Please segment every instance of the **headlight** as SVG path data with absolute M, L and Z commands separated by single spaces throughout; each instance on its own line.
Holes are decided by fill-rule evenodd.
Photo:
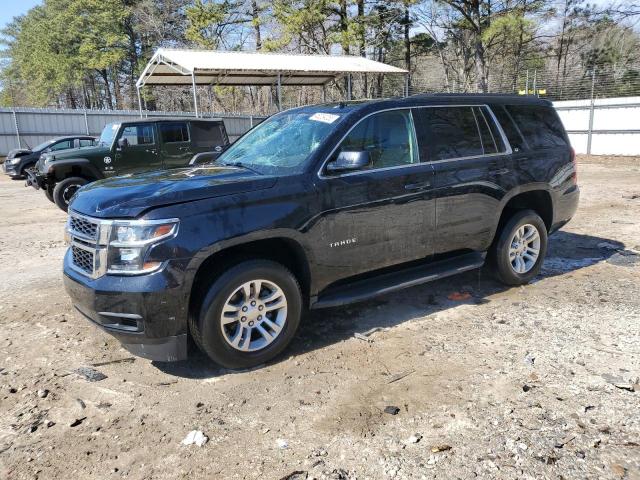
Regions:
M 12 164 L 14 164 L 14 165 L 19 163 L 21 158 L 22 157 L 16 157 L 10 160 L 11 165 Z
M 114 221 L 111 225 L 109 236 L 107 259 L 107 273 L 114 274 L 137 274 L 148 273 L 160 268 L 163 262 L 146 260 L 147 254 L 153 245 L 173 237 L 177 234 L 179 219 L 173 219 L 169 220 L 159 220 L 147 221 L 143 220 L 129 221 Z

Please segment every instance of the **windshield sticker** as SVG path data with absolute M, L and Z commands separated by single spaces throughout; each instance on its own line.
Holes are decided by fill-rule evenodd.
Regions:
M 310 120 L 319 121 L 321 122 L 330 124 L 336 121 L 340 116 L 338 115 L 327 113 L 322 113 L 318 112 L 309 117 Z

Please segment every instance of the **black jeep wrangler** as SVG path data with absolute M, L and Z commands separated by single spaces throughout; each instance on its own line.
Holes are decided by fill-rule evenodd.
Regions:
M 224 124 L 221 119 L 150 118 L 118 123 L 110 123 L 105 126 L 95 147 L 77 150 L 43 153 L 34 168 L 27 170 L 27 185 L 44 191 L 48 199 L 55 202 L 57 206 L 66 211 L 71 198 L 80 187 L 93 181 L 119 175 L 145 171 L 183 167 L 214 159 L 230 144 Z
M 67 228 L 69 247 L 64 260 L 64 283 L 76 309 L 90 321 L 120 339 L 126 348 L 143 357 L 165 361 L 186 358 L 188 334 L 211 359 L 228 368 L 244 368 L 264 363 L 280 353 L 294 337 L 303 310 L 338 306 L 481 267 L 486 261 L 506 285 L 524 285 L 539 273 L 547 248 L 547 236 L 569 221 L 577 209 L 579 194 L 574 153 L 558 116 L 549 102 L 535 98 L 492 95 L 424 95 L 400 99 L 318 105 L 294 109 L 274 115 L 241 138 L 210 165 L 102 180 L 81 189 L 71 203 Z

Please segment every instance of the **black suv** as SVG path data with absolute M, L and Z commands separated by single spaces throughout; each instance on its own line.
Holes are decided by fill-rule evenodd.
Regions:
M 131 121 L 106 124 L 95 147 L 76 150 L 44 153 L 38 161 L 35 168 L 26 171 L 28 177 L 27 184 L 44 191 L 48 199 L 56 203 L 58 207 L 66 211 L 71 198 L 80 187 L 93 181 L 118 175 L 162 169 L 182 167 L 214 159 L 230 144 L 222 119 L 189 119 L 179 118 L 141 119 Z
M 84 135 L 78 135 L 76 136 L 65 136 L 59 137 L 46 141 L 32 149 L 15 149 L 10 151 L 7 156 L 4 165 L 4 170 L 6 174 L 13 178 L 24 178 L 26 175 L 26 170 L 34 166 L 42 154 L 77 148 L 81 148 L 93 146 L 96 141 L 95 137 Z
M 519 285 L 529 282 L 540 270 L 547 248 L 547 236 L 572 219 L 579 199 L 574 153 L 558 116 L 549 102 L 535 98 L 492 95 L 425 95 L 399 99 L 309 106 L 278 113 L 243 136 L 213 163 L 190 168 L 98 181 L 80 190 L 71 204 L 66 234 L 70 245 L 64 260 L 64 282 L 75 306 L 86 318 L 118 338 L 134 354 L 161 361 L 185 359 L 189 334 L 211 359 L 231 369 L 259 365 L 280 353 L 292 339 L 304 310 L 338 306 L 481 267 L 487 261 L 504 284 Z

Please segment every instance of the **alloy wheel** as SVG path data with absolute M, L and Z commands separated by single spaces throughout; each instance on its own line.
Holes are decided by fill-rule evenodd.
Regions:
M 226 342 L 233 348 L 243 352 L 252 352 L 260 350 L 266 347 L 276 340 L 284 328 L 287 318 L 287 301 L 283 290 L 273 282 L 261 279 L 256 279 L 244 283 L 235 289 L 223 305 L 220 321 L 223 335 Z
M 509 251 L 509 259 L 512 269 L 519 274 L 524 274 L 530 271 L 535 265 L 539 257 L 541 241 L 540 240 L 540 235 L 537 228 L 530 224 L 526 224 L 517 228 L 511 241 Z

